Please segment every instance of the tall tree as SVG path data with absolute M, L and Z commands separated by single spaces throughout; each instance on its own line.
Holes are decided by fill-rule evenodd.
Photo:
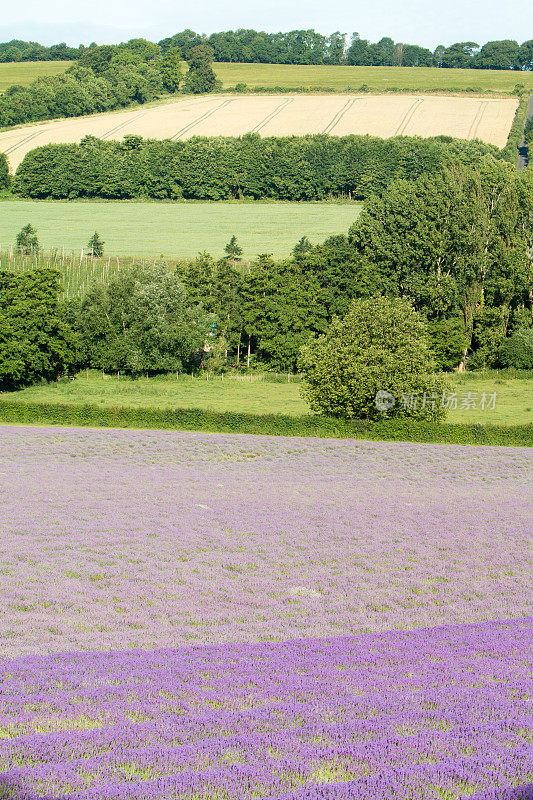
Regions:
M 165 53 L 159 66 L 162 78 L 163 88 L 170 93 L 175 93 L 179 91 L 180 84 L 183 78 L 181 66 L 181 53 L 178 47 L 171 46 Z
M 0 271 L 0 388 L 13 389 L 42 379 L 54 381 L 76 358 L 76 347 L 74 334 L 62 315 L 59 303 L 61 289 L 59 272 L 49 269 L 38 269 L 19 275 Z

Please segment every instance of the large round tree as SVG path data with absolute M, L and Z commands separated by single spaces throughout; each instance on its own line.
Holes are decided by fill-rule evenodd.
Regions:
M 434 362 L 427 341 L 426 323 L 407 300 L 381 297 L 353 301 L 344 319 L 335 318 L 325 334 L 312 340 L 301 349 L 301 366 L 305 379 L 303 391 L 312 409 L 328 415 L 349 418 L 378 419 L 401 416 L 437 420 L 444 417 L 445 412 L 443 400 L 445 389 L 444 379 L 433 374 Z

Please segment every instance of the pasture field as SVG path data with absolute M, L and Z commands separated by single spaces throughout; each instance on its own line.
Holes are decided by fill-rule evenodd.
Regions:
M 514 787 L 520 799 L 519 787 L 531 782 L 529 680 L 531 629 L 531 515 L 532 455 L 527 448 L 467 448 L 460 447 L 142 431 L 104 431 L 1 426 L 0 431 L 1 682 L 8 701 L 0 705 L 0 791 L 3 797 L 156 800 L 347 799 L 373 800 L 494 799 L 494 791 Z
M 501 148 L 505 146 L 518 105 L 518 98 L 506 98 L 396 94 L 384 95 L 355 94 L 291 95 L 260 95 L 217 94 L 182 98 L 148 106 L 138 106 L 122 111 L 76 118 L 60 119 L 12 128 L 0 132 L 0 152 L 5 152 L 13 171 L 31 149 L 45 144 L 80 142 L 87 134 L 106 139 L 121 139 L 128 133 L 150 138 L 181 140 L 196 136 L 238 136 L 254 132 L 266 136 L 286 136 L 324 133 L 338 135 L 369 134 L 385 138 L 401 135 L 429 137 L 444 134 L 465 139 L 478 138 Z
M 105 243 L 105 253 L 114 257 L 121 256 L 192 258 L 205 249 L 217 258 L 224 256 L 224 248 L 232 235 L 236 235 L 243 250 L 243 259 L 250 260 L 262 252 L 270 252 L 276 258 L 286 257 L 302 236 L 306 236 L 315 244 L 334 234 L 345 233 L 360 213 L 361 205 L 354 203 L 274 202 L 270 203 L 208 202 L 139 202 L 121 201 L 89 202 L 37 201 L 7 201 L 0 204 L 0 262 L 8 262 L 8 252 L 21 228 L 29 222 L 37 229 L 40 243 L 47 252 L 54 249 L 80 252 L 96 229 Z M 80 272 L 79 284 L 104 267 L 104 263 L 94 264 L 90 260 Z M 75 287 L 66 270 L 65 282 L 68 287 Z M 76 267 L 79 259 L 75 259 L 71 268 Z
M 0 93 L 12 85 L 27 85 L 39 77 L 60 74 L 70 67 L 75 62 L 65 61 L 42 61 L 38 62 L 26 62 L 4 63 L 0 64 Z
M 262 88 L 270 90 L 277 88 L 287 89 L 330 90 L 339 92 L 357 91 L 363 84 L 371 90 L 382 91 L 399 90 L 417 92 L 435 91 L 448 92 L 465 91 L 511 93 L 517 84 L 522 84 L 526 90 L 533 90 L 533 73 L 498 70 L 443 69 L 419 67 L 328 66 L 216 63 L 214 69 L 224 88 L 234 87 L 237 83 L 244 83 L 251 88 Z
M 278 414 L 299 416 L 311 413 L 307 404 L 301 395 L 299 381 L 292 375 L 290 384 L 286 375 L 274 382 L 260 376 L 231 376 L 191 377 L 184 375 L 177 380 L 175 376 L 132 380 L 124 377 L 104 376 L 94 371 L 80 373 L 74 380 L 33 387 L 3 395 L 6 399 L 40 403 L 65 403 L 79 406 L 87 404 L 111 408 L 122 407 L 171 409 L 176 408 L 197 408 L 210 411 L 261 414 Z M 533 378 L 486 377 L 472 379 L 453 374 L 448 377 L 453 390 L 457 393 L 457 408 L 448 411 L 446 421 L 450 423 L 516 425 L 533 423 Z M 494 409 L 490 399 L 496 394 Z

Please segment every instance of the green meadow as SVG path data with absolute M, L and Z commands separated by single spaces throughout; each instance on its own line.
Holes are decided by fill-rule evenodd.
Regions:
M 80 373 L 74 380 L 44 385 L 37 385 L 21 391 L 3 394 L 4 399 L 20 402 L 99 406 L 104 409 L 121 407 L 165 409 L 183 408 L 222 412 L 299 416 L 311 413 L 307 404 L 301 395 L 300 382 L 291 375 L 290 383 L 287 375 L 275 377 L 247 376 L 234 377 L 226 375 L 223 380 L 220 375 L 211 377 L 170 376 L 131 380 L 123 376 L 106 376 L 94 371 Z M 453 375 L 449 376 L 453 391 L 457 392 L 458 408 L 448 412 L 446 421 L 450 423 L 514 425 L 533 423 L 533 378 L 496 377 L 492 372 L 488 377 L 468 374 L 464 377 Z M 471 406 L 475 402 L 475 407 L 461 408 L 462 404 Z M 491 406 L 494 398 L 495 408 L 481 406 Z
M 213 202 L 148 202 L 112 201 L 107 202 L 15 201 L 0 202 L 0 250 L 6 253 L 15 241 L 17 232 L 29 222 L 37 229 L 40 244 L 46 252 L 55 249 L 80 252 L 95 230 L 105 242 L 105 255 L 120 256 L 190 258 L 205 250 L 217 258 L 223 255 L 225 245 L 233 235 L 237 236 L 245 259 L 253 259 L 260 253 L 270 253 L 276 258 L 286 257 L 300 238 L 305 235 L 314 243 L 319 243 L 331 235 L 346 232 L 360 212 L 361 206 L 355 203 Z
M 39 62 L 27 62 L 5 63 L 0 64 L 0 91 L 4 91 L 8 87 L 12 85 L 27 85 L 40 76 L 55 75 L 65 71 L 74 62 L 66 61 L 41 61 Z
M 365 86 L 372 90 L 386 91 L 396 89 L 403 91 L 439 91 L 512 92 L 516 84 L 523 84 L 525 88 L 533 91 L 533 72 L 521 72 L 497 70 L 441 69 L 436 68 L 410 67 L 321 66 L 218 63 L 213 67 L 224 88 L 234 87 L 237 83 L 246 83 L 250 88 L 281 89 L 299 88 L 340 91 L 353 91 Z

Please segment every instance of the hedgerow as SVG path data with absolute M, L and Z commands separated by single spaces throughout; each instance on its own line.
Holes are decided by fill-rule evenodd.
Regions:
M 348 197 L 362 200 L 374 193 L 379 193 L 394 179 L 414 180 L 422 174 L 434 174 L 453 162 L 472 166 L 488 153 L 498 156 L 497 148 L 479 141 L 463 141 L 445 137 L 428 138 L 400 137 L 385 139 L 369 136 L 344 136 L 312 135 L 301 137 L 261 138 L 257 133 L 240 137 L 192 138 L 186 141 L 152 140 L 130 135 L 121 142 L 101 140 L 88 136 L 79 144 L 51 144 L 30 151 L 17 169 L 13 190 L 24 197 L 61 199 L 82 197 L 121 198 L 191 199 L 214 200 L 245 197 L 284 200 L 319 200 L 331 197 Z
M 533 425 L 512 426 L 423 422 L 407 420 L 388 420 L 377 422 L 362 420 L 346 420 L 318 415 L 293 416 L 283 415 L 257 415 L 250 413 L 219 412 L 199 409 L 163 409 L 122 407 L 102 408 L 92 405 L 74 405 L 24 402 L 2 399 L 0 403 L 0 421 L 6 423 L 89 427 L 180 430 L 188 430 L 218 433 L 240 433 L 281 436 L 333 438 L 350 438 L 368 440 L 403 441 L 466 445 L 533 446 Z

